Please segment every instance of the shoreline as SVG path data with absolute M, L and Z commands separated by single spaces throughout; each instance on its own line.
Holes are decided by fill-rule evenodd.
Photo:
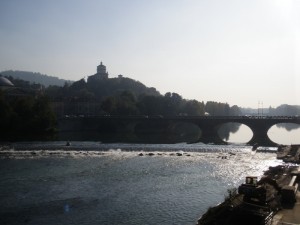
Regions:
M 283 160 L 284 164 L 279 166 L 269 168 L 269 170 L 265 171 L 263 178 L 258 183 L 267 177 L 267 178 L 275 181 L 280 188 L 280 191 L 271 190 L 273 195 L 276 196 L 269 202 L 262 204 L 255 202 L 252 204 L 246 201 L 243 194 L 239 194 L 236 189 L 228 190 L 228 195 L 225 199 L 225 201 L 214 207 L 210 207 L 204 215 L 198 220 L 197 225 L 232 225 L 236 224 L 253 225 L 265 224 L 272 225 L 276 225 L 282 223 L 282 218 L 288 218 L 289 223 L 300 224 L 300 218 L 296 218 L 289 216 L 294 210 L 297 215 L 300 211 L 300 203 L 298 208 L 297 200 L 300 201 L 300 195 L 298 189 L 300 174 L 300 170 L 299 166 L 300 160 L 300 145 L 296 145 L 284 146 L 282 145 L 278 147 L 277 154 L 277 159 Z M 295 198 L 296 202 L 289 201 L 287 202 L 283 202 L 283 192 L 290 184 L 293 176 L 296 176 L 295 180 L 296 190 Z M 270 191 L 270 188 L 266 189 Z

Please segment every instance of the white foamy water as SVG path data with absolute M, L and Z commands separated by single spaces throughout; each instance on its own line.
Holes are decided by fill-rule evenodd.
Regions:
M 220 146 L 197 144 L 156 145 L 124 144 L 105 144 L 89 142 L 77 142 L 67 147 L 62 142 L 48 143 L 19 143 L 8 146 L 2 146 L 0 153 L 0 220 L 1 224 L 127 224 L 187 224 L 195 224 L 197 220 L 208 208 L 223 201 L 227 189 L 238 186 L 244 179 L 245 175 L 256 175 L 261 176 L 268 167 L 280 164 L 274 153 L 253 153 L 250 146 Z

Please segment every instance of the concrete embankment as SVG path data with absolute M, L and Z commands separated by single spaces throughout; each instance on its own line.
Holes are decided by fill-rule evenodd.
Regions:
M 284 164 L 276 167 L 270 167 L 264 174 L 260 181 L 256 183 L 247 184 L 243 187 L 247 187 L 247 192 L 242 194 L 237 191 L 239 189 L 228 190 L 229 195 L 226 198 L 224 202 L 215 207 L 211 207 L 198 221 L 197 225 L 233 225 L 237 224 L 250 225 L 258 225 L 262 224 L 266 225 L 293 224 L 300 224 L 300 193 L 298 190 L 298 186 L 300 178 L 300 170 L 297 164 L 300 162 L 300 145 L 294 145 L 290 146 L 282 146 L 278 147 L 277 158 L 283 160 Z

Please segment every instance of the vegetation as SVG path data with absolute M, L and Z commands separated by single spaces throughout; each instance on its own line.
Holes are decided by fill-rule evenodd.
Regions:
M 64 102 L 64 114 L 72 114 L 77 115 L 81 114 L 98 115 L 140 115 L 185 116 L 204 116 L 206 111 L 209 115 L 219 116 L 240 115 L 239 107 L 235 106 L 231 107 L 226 103 L 210 102 L 205 103 L 194 100 L 187 100 L 182 98 L 179 94 L 169 92 L 162 96 L 155 88 L 149 88 L 137 81 L 127 78 L 122 77 L 96 81 L 94 82 L 87 82 L 83 79 L 75 82 L 71 85 L 66 84 L 62 87 L 54 86 L 50 86 L 44 91 L 50 99 L 55 102 Z M 82 108 L 78 105 L 86 105 L 89 110 L 85 112 L 76 110 Z M 94 108 L 89 107 L 92 103 Z M 73 107 L 75 103 L 78 107 Z
M 275 116 L 300 116 L 300 106 L 290 105 L 284 104 L 274 108 L 270 107 L 269 110 L 268 115 Z
M 10 77 L 21 80 L 30 82 L 31 83 L 35 83 L 40 84 L 47 87 L 47 86 L 52 85 L 63 86 L 65 82 L 70 83 L 72 83 L 72 81 L 61 79 L 58 78 L 53 76 L 50 76 L 39 73 L 24 71 L 17 71 L 9 70 L 7 71 L 2 71 L 1 73 L 3 76 Z
M 240 115 L 240 108 L 237 106 L 230 107 L 227 103 L 214 102 L 210 101 L 206 103 L 195 100 L 187 100 L 182 98 L 179 94 L 169 92 L 162 96 L 154 87 L 150 88 L 139 82 L 126 77 L 105 79 L 92 82 L 87 82 L 83 79 L 77 81 L 72 83 L 65 81 L 63 86 L 53 85 L 43 85 L 45 79 L 54 78 L 37 73 L 18 71 L 5 71 L 2 75 L 11 74 L 7 78 L 17 87 L 21 88 L 24 93 L 24 89 L 27 93 L 34 96 L 35 92 L 42 92 L 48 97 L 51 102 L 61 102 L 65 105 L 65 110 L 64 114 L 70 114 L 77 115 L 81 114 L 100 115 L 106 114 L 113 115 L 140 115 L 185 116 L 201 116 L 207 114 L 214 116 L 219 116 Z M 94 107 L 87 112 L 82 111 L 78 111 L 80 104 L 93 104 Z M 28 76 L 35 80 L 34 83 L 17 77 L 26 77 Z
M 95 82 L 86 82 L 84 79 L 74 82 L 55 77 L 33 72 L 8 70 L 0 73 L 7 77 L 15 86 L 33 90 L 44 89 L 46 95 L 50 98 L 51 102 L 78 103 L 97 103 L 95 114 L 130 114 L 134 115 L 138 114 L 149 115 L 188 115 L 193 116 L 202 115 L 206 112 L 213 116 L 222 116 L 248 114 L 257 114 L 257 109 L 242 109 L 237 106 L 230 107 L 227 103 L 222 103 L 209 101 L 205 103 L 194 100 L 187 100 L 182 98 L 179 94 L 169 92 L 163 96 L 154 88 L 149 88 L 139 82 L 126 77 L 116 78 L 112 78 Z M 287 105 L 285 104 L 274 108 L 264 109 L 264 114 L 272 116 L 291 116 L 300 115 L 300 106 Z M 127 95 L 131 95 L 131 100 L 123 97 Z M 78 114 L 74 110 L 73 114 Z
M 3 91 L 0 91 L 0 131 L 2 135 L 0 136 L 0 140 L 14 140 L 43 139 L 54 133 L 55 128 L 56 120 L 55 116 L 50 106 L 50 103 L 47 97 L 42 96 L 38 96 L 34 97 L 29 95 L 25 96 L 15 97 L 11 98 L 4 95 Z
M 242 109 L 236 105 L 231 106 L 227 103 L 210 101 L 206 102 L 186 99 L 176 93 L 169 92 L 162 96 L 154 87 L 147 87 L 140 82 L 132 79 L 121 76 L 117 78 L 102 79 L 90 81 L 82 79 L 72 83 L 68 81 L 36 73 L 19 71 L 6 71 L 2 73 L 16 86 L 13 88 L 4 88 L 0 95 L 0 122 L 2 135 L 0 139 L 4 140 L 13 137 L 16 139 L 27 136 L 37 136 L 51 133 L 55 128 L 56 119 L 65 115 L 80 116 L 121 115 L 167 116 L 235 116 L 258 113 L 253 109 Z M 200 134 L 199 128 L 190 124 L 181 123 L 173 124 L 146 124 L 139 124 L 130 132 L 123 133 L 121 137 L 129 136 L 133 140 L 137 137 L 135 133 L 138 133 L 138 138 L 142 139 L 152 135 L 156 141 L 188 141 L 192 142 L 198 139 Z M 300 106 L 282 105 L 276 108 L 264 109 L 264 115 L 277 115 L 294 116 L 300 114 Z M 228 124 L 219 128 L 219 136 L 224 140 L 228 140 L 229 132 L 234 132 L 238 130 L 239 124 Z M 108 131 L 115 132 L 120 129 L 120 125 L 107 124 L 103 129 L 102 133 L 104 134 Z M 293 126 L 289 129 L 295 129 Z
M 1 95 L 1 130 L 6 133 L 2 138 L 2 140 L 12 137 L 19 140 L 22 136 L 26 140 L 26 135 L 35 137 L 41 134 L 47 134 L 55 129 L 55 124 L 56 120 L 54 114 L 58 117 L 69 115 L 82 116 L 117 115 L 175 116 L 201 116 L 206 115 L 221 116 L 240 115 L 240 110 L 238 106 L 230 106 L 226 103 L 213 102 L 211 101 L 206 103 L 195 100 L 188 100 L 183 98 L 179 94 L 169 92 L 162 96 L 155 88 L 150 88 L 137 81 L 124 77 L 97 80 L 92 82 L 87 82 L 83 79 L 72 83 L 65 82 L 63 86 L 51 85 L 47 87 L 37 83 L 33 83 L 16 78 L 11 77 L 6 77 L 15 84 L 15 88 L 7 89 Z M 166 141 L 170 142 L 179 141 L 195 141 L 199 136 L 199 128 L 189 124 L 140 124 L 131 132 L 127 133 L 131 138 L 135 138 L 135 132 L 139 133 L 138 139 L 142 139 L 152 135 L 156 141 L 161 142 Z M 113 126 L 108 124 L 103 134 L 110 129 L 113 133 L 121 127 L 118 124 Z M 225 129 L 224 133 L 221 138 L 226 138 L 229 132 Z

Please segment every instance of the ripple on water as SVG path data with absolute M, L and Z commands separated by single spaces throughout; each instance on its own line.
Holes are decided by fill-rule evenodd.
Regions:
M 30 149 L 30 144 L 24 146 L 20 144 L 14 150 L 4 149 L 0 151 L 1 162 L 0 167 L 0 214 L 17 212 L 33 224 L 117 224 L 194 224 L 201 215 L 211 206 L 215 205 L 223 200 L 228 188 L 235 187 L 244 180 L 245 175 L 261 175 L 268 167 L 279 163 L 274 154 L 264 153 L 253 154 L 248 146 L 243 147 L 237 146 L 210 146 L 179 144 L 180 145 L 126 145 L 118 144 L 104 145 L 97 143 L 87 143 L 87 149 L 81 142 L 80 149 L 62 149 L 47 145 L 47 150 L 40 143 L 35 145 L 35 149 Z M 42 212 L 51 211 L 49 218 Z M 151 152 L 155 153 L 152 157 L 146 154 Z M 33 211 L 40 212 L 34 215 Z M 181 153 L 180 157 L 175 153 Z M 4 160 L 8 158 L 14 160 Z M 138 155 L 142 152 L 143 156 Z

